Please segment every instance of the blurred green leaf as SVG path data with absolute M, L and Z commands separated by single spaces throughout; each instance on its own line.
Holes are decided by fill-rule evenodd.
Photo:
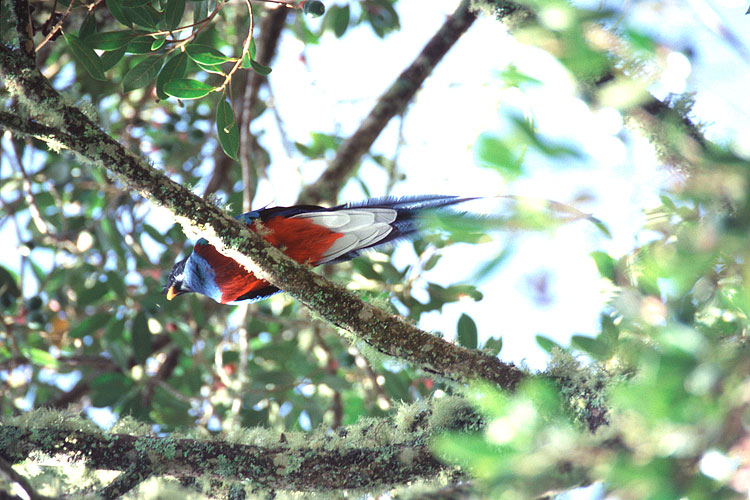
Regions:
M 503 341 L 501 337 L 495 338 L 490 336 L 484 345 L 482 349 L 490 352 L 492 356 L 497 356 L 501 352 Z
M 348 4 L 342 6 L 336 5 L 331 5 L 326 14 L 326 22 L 331 28 L 337 38 L 341 38 L 345 33 L 348 28 L 350 20 L 350 8 Z
M 29 347 L 22 350 L 22 354 L 28 358 L 33 365 L 53 368 L 57 368 L 59 364 L 58 360 L 47 351 L 33 347 Z
M 474 153 L 477 164 L 481 166 L 491 168 L 496 170 L 505 177 L 512 179 L 520 176 L 523 172 L 523 167 L 519 157 L 513 153 L 503 140 L 487 133 L 484 133 L 479 136 L 474 146 Z
M 164 55 L 155 55 L 148 57 L 129 70 L 125 75 L 123 79 L 123 91 L 126 93 L 136 89 L 144 87 L 154 81 L 162 67 Z
M 558 344 L 547 337 L 538 334 L 535 338 L 538 345 L 545 351 L 551 354 L 556 347 L 564 351 L 564 349 Z
M 594 251 L 589 255 L 593 258 L 600 275 L 605 278 L 609 279 L 610 281 L 615 282 L 615 263 L 613 258 L 604 252 L 598 251 Z
M 469 316 L 463 313 L 458 320 L 457 329 L 457 335 L 458 343 L 462 346 L 471 349 L 477 349 L 477 328 L 473 319 Z
M 148 326 L 147 318 L 144 312 L 139 312 L 132 321 L 131 328 L 131 334 L 133 353 L 135 359 L 138 364 L 143 364 L 151 354 L 152 346 L 152 336 Z
M 220 144 L 225 153 L 234 160 L 239 161 L 238 155 L 239 145 L 239 130 L 235 120 L 231 105 L 228 99 L 224 98 L 220 102 L 217 109 L 216 120 L 217 133 Z
M 84 319 L 70 330 L 69 335 L 72 338 L 82 338 L 88 335 L 93 335 L 98 330 L 104 327 L 109 322 L 110 315 L 106 313 L 97 313 Z
M 94 378 L 91 382 L 91 404 L 96 407 L 105 407 L 113 405 L 126 395 L 133 386 L 133 380 L 120 373 L 114 373 L 105 373 Z
M 587 337 L 588 336 L 573 335 L 571 338 L 571 344 L 576 348 L 588 354 L 594 358 L 602 360 L 607 359 L 611 356 L 611 350 L 608 344 L 597 338 Z

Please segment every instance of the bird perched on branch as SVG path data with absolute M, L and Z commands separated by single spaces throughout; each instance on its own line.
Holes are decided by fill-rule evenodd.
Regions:
M 477 198 L 462 198 L 455 196 L 426 195 L 403 198 L 377 198 L 354 204 L 346 204 L 328 208 L 310 205 L 265 208 L 240 215 L 237 219 L 247 224 L 250 230 L 257 231 L 256 220 L 262 224 L 261 236 L 296 261 L 316 266 L 326 263 L 342 262 L 354 258 L 363 250 L 376 247 L 395 240 L 415 236 L 420 228 L 420 214 L 427 210 L 459 204 Z M 279 289 L 249 272 L 234 260 L 221 254 L 205 240 L 200 239 L 190 255 L 173 266 L 164 289 L 168 301 L 183 293 L 196 292 L 207 296 L 220 303 L 231 303 L 248 300 L 259 300 L 277 293 Z

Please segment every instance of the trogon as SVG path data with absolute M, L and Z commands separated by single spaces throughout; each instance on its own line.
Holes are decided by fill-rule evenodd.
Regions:
M 311 205 L 265 208 L 240 215 L 237 219 L 247 224 L 250 230 L 256 231 L 255 221 L 260 221 L 263 227 L 261 234 L 264 239 L 298 262 L 314 266 L 349 260 L 359 255 L 361 251 L 401 239 L 414 238 L 421 226 L 420 215 L 426 210 L 432 210 L 476 199 L 453 196 L 427 195 L 402 198 L 377 198 L 354 204 L 344 204 L 329 208 Z M 168 301 L 183 293 L 196 292 L 207 296 L 220 303 L 228 304 L 249 300 L 253 301 L 266 298 L 278 292 L 278 288 L 257 277 L 232 259 L 221 254 L 202 238 L 196 243 L 191 254 L 173 266 L 164 289 Z

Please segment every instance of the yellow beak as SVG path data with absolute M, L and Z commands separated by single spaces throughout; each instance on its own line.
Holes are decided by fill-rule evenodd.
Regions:
M 166 296 L 167 300 L 171 301 L 172 299 L 178 295 L 180 294 L 176 291 L 174 286 L 170 286 L 168 290 L 167 291 Z

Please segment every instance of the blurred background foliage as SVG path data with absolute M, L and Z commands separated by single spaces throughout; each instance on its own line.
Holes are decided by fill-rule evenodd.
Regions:
M 537 342 L 552 355 L 549 370 L 511 395 L 483 385 L 461 390 L 486 418 L 486 430 L 475 434 L 444 434 L 435 443 L 434 450 L 447 461 L 465 465 L 476 479 L 472 485 L 493 498 L 528 498 L 592 483 L 591 496 L 619 498 L 734 498 L 750 492 L 749 365 L 745 334 L 750 323 L 748 162 L 731 143 L 709 144 L 686 119 L 690 101 L 638 121 L 652 101 L 646 92 L 663 60 L 664 47 L 655 35 L 617 25 L 627 13 L 627 3 L 606 8 L 557 2 L 523 1 L 513 34 L 520 42 L 544 48 L 565 66 L 589 108 L 611 107 L 634 121 L 679 179 L 663 190 L 660 206 L 651 209 L 642 232 L 650 236 L 625 255 L 591 254 L 610 295 L 597 337 L 574 335 L 567 347 L 540 334 Z M 128 414 L 162 433 L 196 425 L 208 433 L 260 425 L 281 431 L 344 426 L 365 416 L 384 417 L 397 401 L 411 402 L 456 391 L 455 387 L 396 361 L 365 353 L 285 295 L 247 306 L 224 307 L 192 294 L 167 303 L 160 292 L 166 272 L 191 246 L 178 226 L 170 226 L 138 195 L 121 189 L 119 182 L 30 140 L 7 133 L 2 137 L 1 228 L 22 242 L 0 270 L 0 375 L 3 381 L 0 415 L 9 416 L 41 407 L 76 408 L 104 426 Z M 169 176 L 188 186 L 209 178 L 205 192 L 236 208 L 247 204 L 274 155 L 259 133 L 250 140 L 251 175 L 230 159 L 240 152 L 240 134 L 231 129 L 272 110 L 272 96 L 266 92 L 246 115 L 230 87 L 216 93 L 236 62 L 242 66 L 232 77 L 248 86 L 248 70 L 262 76 L 274 64 L 259 57 L 247 36 L 250 19 L 244 2 L 182 1 L 109 1 L 103 2 L 31 2 L 36 29 L 44 36 L 66 10 L 65 37 L 54 37 L 39 49 L 38 64 L 55 85 L 101 121 L 103 128 L 127 146 L 166 166 Z M 488 228 L 547 232 L 585 215 L 564 206 L 516 203 L 502 219 L 435 218 L 433 232 L 412 244 L 418 260 L 400 267 L 386 250 L 322 271 L 359 291 L 364 298 L 413 320 L 463 298 L 482 300 L 482 292 L 470 283 L 427 284 L 428 301 L 412 292 L 415 283 L 440 260 L 440 249 L 455 242 L 478 242 Z M 583 155 L 576 146 L 537 133 L 530 117 L 515 117 L 508 133 L 487 132 L 479 137 L 474 150 L 479 167 L 493 170 L 508 183 L 528 175 L 529 164 L 539 157 L 555 162 Z M 296 11 L 285 17 L 284 32 L 311 46 L 327 31 L 344 40 L 352 26 L 367 25 L 378 38 L 399 30 L 398 2 L 386 0 L 326 4 L 322 22 Z M 445 325 L 464 346 L 501 354 L 502 340 L 482 337 L 470 315 L 462 315 L 457 326 Z M 331 159 L 344 138 L 312 130 L 309 144 L 295 143 L 297 159 Z M 183 57 L 170 30 L 206 19 L 216 10 L 216 17 L 203 24 Z M 528 88 L 542 83 L 512 67 L 498 76 L 507 87 Z M 513 250 L 511 244 L 493 260 L 479 264 L 478 279 L 504 263 Z M 370 158 L 397 184 L 401 179 L 391 160 L 373 153 Z M 255 26 L 272 13 L 272 3 L 252 3 Z M 585 425 L 595 412 L 609 424 L 592 433 Z M 481 6 L 500 18 L 507 14 L 508 3 Z M 600 395 L 598 408 L 582 406 L 592 393 Z M 6 89 L 0 88 L 5 107 L 15 106 Z M 224 102 L 232 111 L 217 123 Z M 352 178 L 368 194 L 366 178 Z M 192 101 L 192 90 L 206 93 Z

